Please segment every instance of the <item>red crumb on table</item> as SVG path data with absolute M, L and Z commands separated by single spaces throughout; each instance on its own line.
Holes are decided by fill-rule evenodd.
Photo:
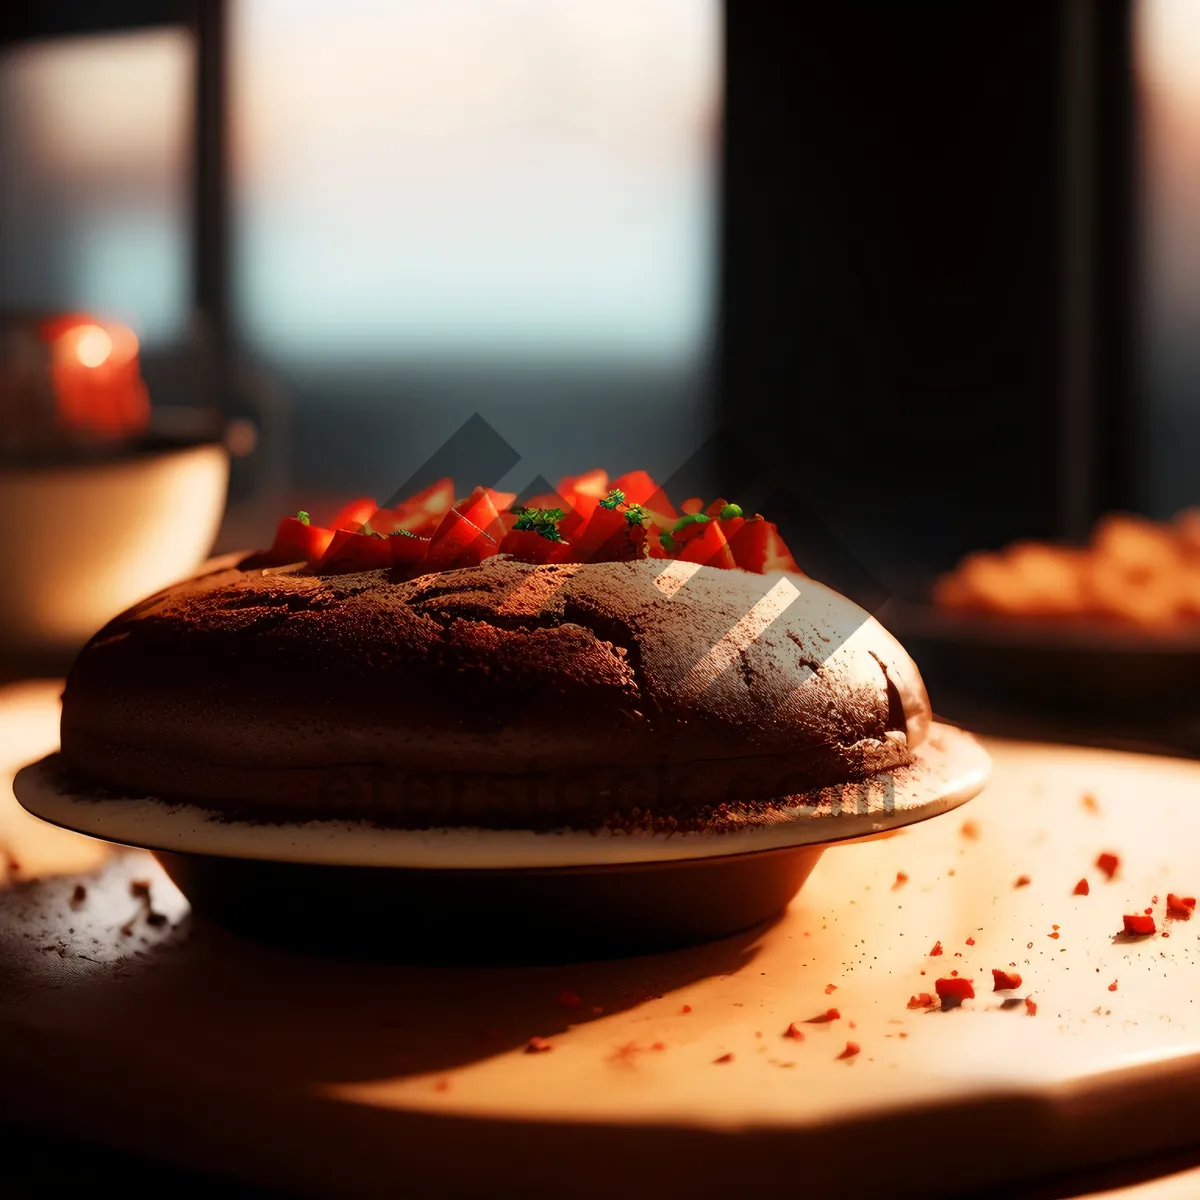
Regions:
M 1120 860 L 1116 854 L 1109 852 L 1102 852 L 1097 858 L 1094 865 L 1105 874 L 1107 880 L 1111 881 L 1115 874 L 1119 866 Z
M 825 994 L 830 994 L 838 989 L 836 984 L 830 983 L 825 986 Z
M 834 1008 L 830 1008 L 824 1012 L 805 1021 L 805 1023 L 825 1023 L 840 1019 L 841 1015 L 838 1009 Z
M 692 1006 L 688 1004 L 684 1004 L 681 1009 L 682 1014 L 687 1014 L 692 1012 Z
M 1027 874 L 1020 874 L 1014 883 L 1014 888 L 1019 888 L 1027 886 L 1031 883 L 1031 877 Z
M 856 1056 L 860 1053 L 861 1047 L 857 1042 L 851 1041 L 847 1041 L 845 1047 L 837 1057 L 838 1060 L 852 1058 Z
M 1060 937 L 1060 933 L 1056 929 L 1047 935 L 1050 939 L 1057 939 Z
M 938 940 L 929 952 L 929 956 L 939 956 L 943 954 L 943 949 L 940 940 Z
M 805 1036 L 802 1030 L 793 1021 L 784 1032 L 783 1036 L 798 1041 L 803 1041 Z
M 734 1062 L 734 1053 L 729 1052 L 713 1060 L 715 1064 L 724 1064 Z
M 960 832 L 963 837 L 972 840 L 977 840 L 980 835 L 980 828 L 977 822 L 973 820 L 966 820 L 961 827 Z
M 1015 990 L 1021 986 L 1022 978 L 1019 973 L 998 969 L 992 969 L 994 984 L 993 991 Z
M 664 1051 L 666 1047 L 665 1043 L 661 1042 L 651 1043 L 650 1050 L 657 1052 Z
M 972 980 L 958 977 L 940 978 L 935 983 L 935 988 L 944 1008 L 956 1007 L 966 999 L 973 999 L 975 995 Z
M 1032 998 L 1027 996 L 1024 1000 L 1025 1005 L 1028 1015 L 1033 1016 L 1037 1014 L 1037 1003 Z
M 897 871 L 895 880 L 892 886 L 892 890 L 895 890 L 901 887 L 908 881 L 909 877 L 907 873 L 903 871 Z
M 1173 893 L 1167 893 L 1167 910 L 1170 917 L 1177 919 L 1189 919 L 1196 908 L 1196 899 L 1192 897 L 1181 897 Z
M 1100 812 L 1100 806 L 1094 795 L 1090 793 L 1084 793 L 1081 798 L 1081 804 L 1084 810 L 1094 814 Z
M 1123 933 L 1135 935 L 1148 935 L 1156 932 L 1156 927 L 1153 917 L 1147 914 L 1125 914 L 1123 918 Z
M 576 1009 L 582 1007 L 583 1002 L 580 996 L 574 992 L 568 989 L 563 989 L 558 996 L 558 1002 L 560 1006 L 571 1009 Z
M 968 937 L 965 942 L 966 945 L 971 946 L 975 946 L 975 939 L 972 937 Z
M 1090 892 L 1090 887 L 1086 878 L 1081 878 L 1076 884 L 1073 890 L 1074 895 L 1088 896 Z
M 921 992 L 917 994 L 910 996 L 907 1006 L 908 1009 L 920 1009 L 932 1007 L 935 1003 L 935 999 L 933 995 L 927 992 Z
M 433 1090 L 437 1092 L 444 1092 L 449 1090 L 450 1084 L 449 1080 L 445 1079 L 439 1079 L 433 1086 Z
M 529 1038 L 525 1051 L 526 1053 L 531 1054 L 547 1052 L 553 1049 L 552 1045 L 547 1039 L 537 1036 Z
M 1119 981 L 1115 980 L 1107 986 L 1110 992 L 1116 992 L 1118 989 L 1118 982 Z

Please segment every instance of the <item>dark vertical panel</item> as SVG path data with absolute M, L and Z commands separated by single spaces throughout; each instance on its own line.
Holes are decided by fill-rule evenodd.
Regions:
M 1098 142 L 1095 181 L 1097 216 L 1094 250 L 1096 261 L 1096 393 L 1097 448 L 1095 468 L 1096 510 L 1133 509 L 1144 489 L 1139 486 L 1136 466 L 1145 459 L 1139 441 L 1137 365 L 1141 337 L 1137 281 L 1140 271 L 1137 252 L 1139 227 L 1137 122 L 1133 48 L 1134 0 L 1113 0 L 1095 5 Z
M 217 350 L 224 350 L 228 329 L 229 293 L 229 144 L 227 110 L 227 0 L 198 0 L 193 15 L 197 43 L 196 78 L 196 126 L 193 204 L 193 284 L 195 305 L 206 336 Z
M 870 564 L 894 578 L 929 573 L 972 548 L 1061 533 L 1064 369 L 1064 164 L 1066 50 L 1063 4 L 873 2 L 804 6 L 752 2 L 728 4 L 721 403 L 725 423 L 753 431 L 764 467 L 790 482 L 800 525 L 808 509 L 839 528 Z M 1104 377 L 1103 389 L 1081 395 L 1082 421 L 1095 440 L 1075 472 L 1087 515 L 1118 486 L 1121 436 L 1092 428 L 1098 411 L 1110 423 L 1124 403 L 1105 363 L 1118 355 L 1125 315 L 1108 291 L 1082 314 L 1087 378 Z M 1105 106 L 1120 106 L 1107 89 L 1119 50 L 1107 8 L 1082 62 Z M 1079 254 L 1101 290 L 1119 286 L 1111 266 L 1092 261 L 1122 215 L 1107 198 Z M 1112 112 L 1091 109 L 1105 181 L 1120 170 L 1108 141 Z M 1085 190 L 1099 182 L 1085 164 Z

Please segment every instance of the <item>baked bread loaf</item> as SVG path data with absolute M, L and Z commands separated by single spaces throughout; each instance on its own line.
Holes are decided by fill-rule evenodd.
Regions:
M 62 759 L 68 770 L 116 793 L 194 803 L 237 818 L 273 821 L 321 818 L 364 819 L 403 828 L 582 829 L 723 830 L 772 820 L 800 794 L 908 765 L 931 720 L 927 695 L 911 658 L 871 616 L 837 593 L 798 574 L 763 575 L 660 560 L 536 566 L 497 555 L 476 566 L 406 579 L 392 569 L 326 576 L 301 568 L 219 570 L 161 592 L 113 620 L 79 654 L 62 696 Z

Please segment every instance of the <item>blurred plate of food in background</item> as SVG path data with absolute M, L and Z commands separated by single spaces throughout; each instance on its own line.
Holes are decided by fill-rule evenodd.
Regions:
M 974 552 L 935 582 L 928 605 L 889 603 L 878 616 L 907 644 L 926 676 L 961 694 L 1021 705 L 1031 710 L 1102 714 L 1159 724 L 1200 708 L 1195 686 L 1200 668 L 1200 509 L 1190 509 L 1163 523 L 1120 513 L 1099 519 L 1086 546 L 1021 541 L 996 552 Z

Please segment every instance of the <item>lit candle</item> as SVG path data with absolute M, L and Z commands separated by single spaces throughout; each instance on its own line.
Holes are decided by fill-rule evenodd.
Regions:
M 50 375 L 56 403 L 56 423 L 62 431 L 110 437 L 128 436 L 143 432 L 149 424 L 150 410 L 148 393 L 140 373 L 137 336 L 125 326 L 100 322 L 87 317 L 72 317 L 46 322 L 41 329 L 50 351 Z

